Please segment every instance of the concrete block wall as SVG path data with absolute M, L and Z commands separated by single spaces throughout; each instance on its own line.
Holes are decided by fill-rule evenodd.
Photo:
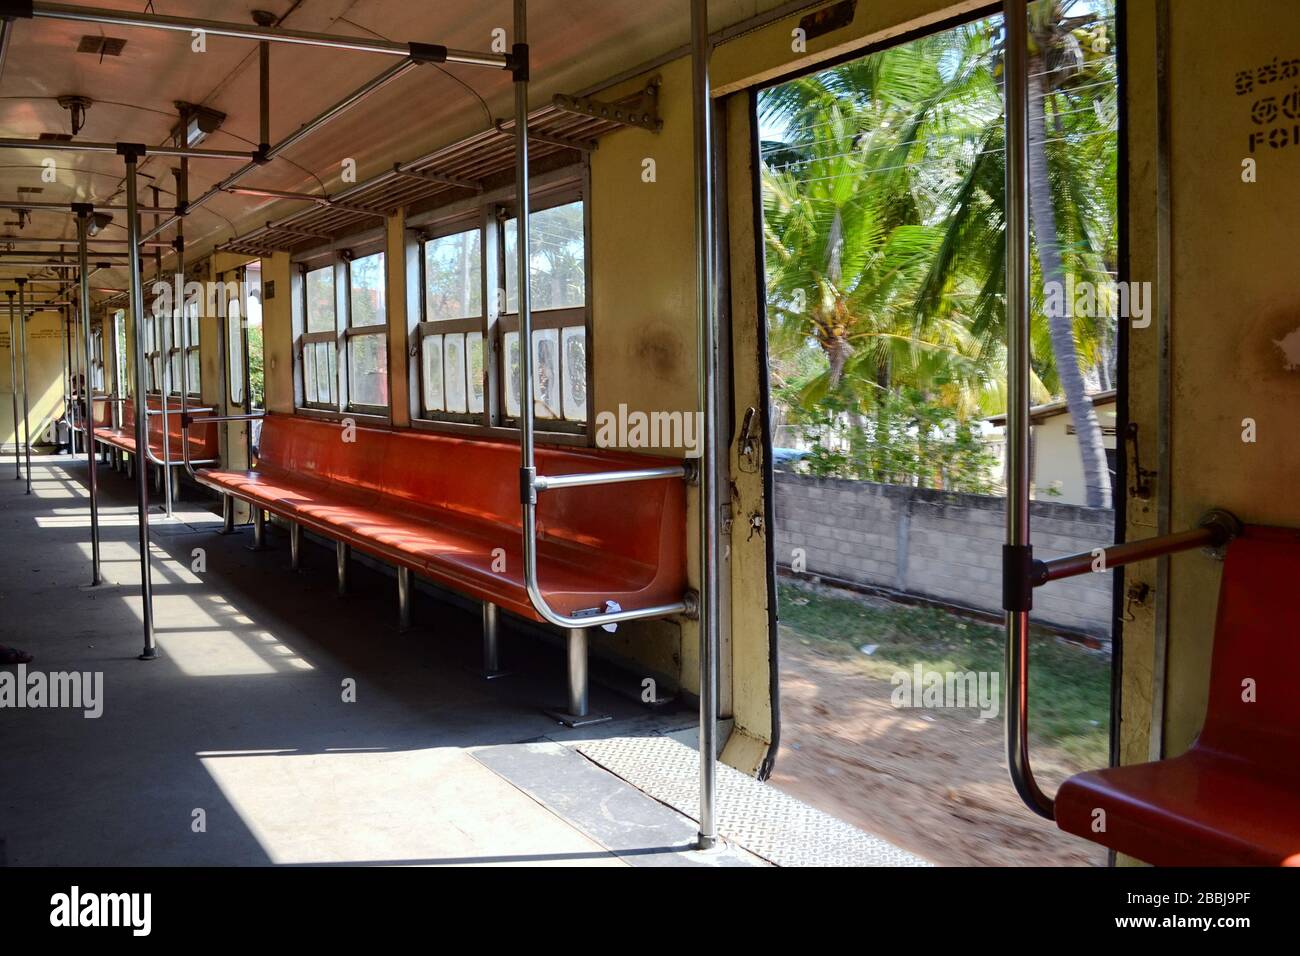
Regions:
M 997 497 L 942 492 L 834 478 L 816 478 L 777 471 L 775 480 L 776 564 L 790 568 L 798 548 L 803 550 L 804 571 L 994 613 L 1001 612 L 1001 550 L 1004 538 L 1005 502 Z M 1057 627 L 1101 637 L 1110 634 L 1112 574 L 1090 574 L 1048 584 L 1035 592 L 1033 619 Z M 1031 523 L 1036 557 L 1052 557 L 1106 546 L 1114 541 L 1113 511 L 1035 501 L 1031 505 Z

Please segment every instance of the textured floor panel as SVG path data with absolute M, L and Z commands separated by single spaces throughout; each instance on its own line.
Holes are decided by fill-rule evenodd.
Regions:
M 925 860 L 808 805 L 727 765 L 717 764 L 717 814 L 719 831 L 725 838 L 779 866 L 928 866 Z M 577 748 L 589 759 L 687 816 L 698 820 L 699 764 L 698 751 L 666 736 L 623 737 L 586 742 Z

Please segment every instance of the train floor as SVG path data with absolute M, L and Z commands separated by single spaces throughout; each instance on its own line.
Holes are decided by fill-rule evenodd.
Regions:
M 691 778 L 695 716 L 690 710 L 653 710 L 601 683 L 595 663 L 591 709 L 613 715 L 611 722 L 568 730 L 545 715 L 541 706 L 563 700 L 563 649 L 504 623 L 501 656 L 511 675 L 487 682 L 479 676 L 480 616 L 417 590 L 412 630 L 398 631 L 394 579 L 354 561 L 350 595 L 336 596 L 333 549 L 306 543 L 301 573 L 289 569 L 287 535 L 272 529 L 270 552 L 251 552 L 251 529 L 221 536 L 219 517 L 191 490 L 169 519 L 155 506 L 151 521 L 157 659 L 144 662 L 134 483 L 124 475 L 100 466 L 102 585 L 90 588 L 89 512 L 84 458 L 34 456 L 32 494 L 7 470 L 0 470 L 0 642 L 35 655 L 26 672 L 49 675 L 49 696 L 9 700 L 0 711 L 0 865 L 764 865 L 782 858 L 734 838 L 708 854 L 692 850 L 695 811 L 662 787 L 658 769 L 680 764 L 680 784 Z M 54 674 L 83 674 L 81 706 L 54 707 Z M 731 770 L 735 787 L 757 787 L 760 804 L 771 789 Z

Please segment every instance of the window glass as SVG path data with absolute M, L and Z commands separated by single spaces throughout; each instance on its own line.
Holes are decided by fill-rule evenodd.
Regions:
M 349 403 L 353 405 L 388 406 L 388 391 L 387 336 L 383 334 L 351 336 L 348 340 L 348 379 Z
M 242 328 L 242 312 L 237 295 L 231 298 L 227 305 L 227 316 L 226 320 L 229 387 L 229 400 L 231 404 L 243 406 L 244 402 L 244 375 L 245 361 Z
M 562 330 L 563 391 L 562 408 L 564 418 L 575 421 L 587 421 L 586 338 L 586 327 L 569 327 Z
M 584 207 L 581 201 L 536 212 L 530 214 L 531 277 L 532 309 L 539 310 L 582 307 L 585 303 Z M 518 310 L 518 282 L 517 221 L 513 218 L 505 223 L 506 311 L 512 313 Z
M 386 322 L 385 295 L 385 255 L 381 252 L 351 261 L 349 265 L 350 287 L 350 326 L 355 328 L 382 325 Z
M 335 315 L 334 276 L 332 265 L 307 272 L 305 279 L 306 299 L 306 324 L 308 332 L 320 332 L 336 330 Z
M 422 341 L 421 367 L 422 371 L 422 401 L 426 411 L 445 411 L 443 383 L 443 362 L 442 357 L 443 335 L 427 334 Z
M 480 230 L 476 229 L 426 241 L 424 247 L 425 301 L 425 321 L 474 317 L 482 313 L 481 279 L 482 271 Z

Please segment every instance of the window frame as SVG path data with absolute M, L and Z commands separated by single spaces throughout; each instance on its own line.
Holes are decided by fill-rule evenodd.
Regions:
M 332 244 L 327 248 L 308 252 L 293 260 L 292 280 L 294 339 L 294 413 L 333 420 L 348 417 L 363 420 L 372 424 L 392 424 L 391 397 L 388 405 L 374 405 L 352 402 L 348 383 L 347 350 L 348 340 L 359 335 L 383 334 L 389 355 L 385 371 L 391 384 L 391 309 L 388 300 L 390 272 L 385 230 L 380 229 Z M 350 262 L 375 254 L 385 254 L 383 278 L 385 294 L 384 322 L 353 329 L 351 323 L 351 289 Z M 334 308 L 334 329 L 313 332 L 308 330 L 307 297 L 307 275 L 325 268 L 332 269 Z M 308 401 L 306 384 L 306 348 L 320 342 L 332 342 L 334 356 L 330 402 Z M 245 364 L 247 364 L 247 342 L 244 338 Z M 249 392 L 245 382 L 245 396 Z
M 191 354 L 198 356 L 200 352 L 201 327 L 199 322 L 202 312 L 202 305 L 198 298 L 185 298 L 179 305 L 178 311 L 174 313 L 169 324 L 170 340 L 167 344 L 168 392 L 171 397 L 180 397 L 182 376 L 171 373 L 173 362 L 178 356 L 180 360 L 179 367 L 184 375 L 187 397 L 198 399 L 201 395 L 201 379 L 202 375 L 201 358 L 198 364 L 198 375 L 196 381 L 189 381 L 187 365 Z M 189 321 L 191 317 L 188 310 L 193 306 L 193 328 L 194 334 L 188 347 L 182 350 L 181 339 L 178 333 L 182 327 L 180 323 Z
M 362 247 L 365 251 L 349 250 L 341 255 L 344 281 L 343 298 L 345 305 L 343 320 L 340 324 L 336 306 L 336 325 L 340 331 L 340 347 L 336 354 L 336 366 L 348 366 L 340 371 L 340 377 L 346 384 L 350 373 L 350 346 L 353 340 L 369 336 L 383 336 L 385 351 L 384 376 L 390 379 L 391 359 L 389 353 L 388 260 L 386 247 L 381 244 L 377 249 L 369 245 Z M 352 305 L 352 265 L 357 261 L 377 254 L 383 257 L 381 279 L 384 295 L 383 322 L 359 327 L 353 324 Z M 377 405 L 352 401 L 351 388 L 340 388 L 339 398 L 343 403 L 343 412 L 379 416 L 389 416 L 391 407 L 391 393 L 387 405 Z M 335 276 L 337 291 L 338 272 Z M 336 294 L 336 304 L 339 298 Z
M 416 243 L 415 295 L 418 300 L 418 320 L 414 325 L 412 346 L 409 350 L 414 385 L 412 389 L 411 420 L 450 422 L 488 426 L 492 425 L 492 404 L 489 398 L 489 355 L 493 352 L 489 344 L 493 309 L 489 308 L 490 288 L 485 251 L 494 240 L 489 235 L 487 207 L 481 207 L 468 213 L 446 219 L 431 228 L 415 230 L 417 236 Z M 483 337 L 484 357 L 483 407 L 481 412 L 432 410 L 425 405 L 424 382 L 424 339 L 430 335 L 450 335 L 477 332 Z M 480 285 L 480 315 L 445 319 L 428 319 L 426 247 L 429 242 L 470 232 L 479 231 Z M 445 341 L 444 337 L 443 365 L 444 399 L 445 405 Z M 466 387 L 470 388 L 467 371 Z
M 417 316 L 417 321 L 408 321 L 411 427 L 518 439 L 519 418 L 506 413 L 505 335 L 518 330 L 518 312 L 505 312 L 506 222 L 516 217 L 515 186 L 511 184 L 473 198 L 452 203 L 411 219 L 407 244 L 408 284 L 408 313 Z M 583 327 L 587 351 L 585 378 L 588 411 L 584 422 L 535 417 L 535 431 L 551 442 L 593 445 L 595 432 L 592 398 L 595 379 L 593 356 L 593 272 L 590 165 L 585 161 L 534 177 L 529 207 L 532 214 L 581 201 L 583 210 L 584 304 L 564 309 L 533 310 L 533 330 Z M 423 390 L 423 339 L 428 333 L 451 334 L 480 327 L 484 336 L 484 409 L 482 413 L 431 412 L 425 408 Z M 462 320 L 427 320 L 424 245 L 429 241 L 466 231 L 476 220 L 481 228 L 482 317 Z

